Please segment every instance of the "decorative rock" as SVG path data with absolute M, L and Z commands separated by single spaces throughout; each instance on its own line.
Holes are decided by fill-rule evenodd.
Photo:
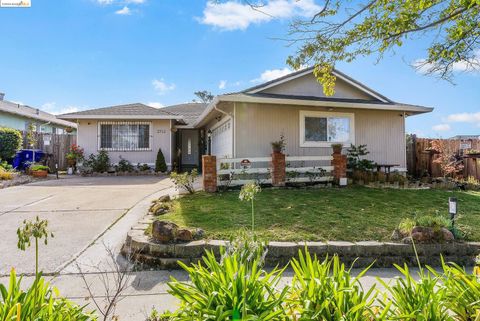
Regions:
M 204 230 L 199 228 L 196 228 L 192 230 L 192 235 L 194 240 L 199 240 L 205 238 L 205 232 Z
M 164 195 L 160 197 L 157 201 L 158 202 L 170 202 L 171 200 L 170 195 L 166 194 L 168 195 Z
M 417 226 L 412 229 L 411 239 L 417 243 L 423 243 L 432 242 L 435 238 L 435 234 L 433 229 L 431 228 Z
M 403 240 L 401 239 L 405 236 L 403 235 L 402 234 L 399 229 L 395 229 L 392 234 L 391 236 L 391 240 L 394 241 L 398 241 Z
M 442 228 L 441 231 L 443 239 L 443 241 L 450 242 L 452 242 L 454 240 L 454 236 L 452 232 L 449 230 L 445 228 Z
M 166 221 L 154 221 L 152 225 L 152 237 L 156 240 L 160 242 L 165 243 L 173 242 L 175 239 L 176 232 L 179 226 L 172 222 Z
M 193 240 L 193 236 L 191 231 L 188 229 L 178 229 L 176 232 L 175 239 L 176 241 L 187 242 L 191 241 Z

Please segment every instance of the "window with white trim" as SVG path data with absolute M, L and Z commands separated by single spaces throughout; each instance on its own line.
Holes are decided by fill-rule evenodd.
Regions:
M 150 150 L 151 132 L 150 134 L 151 122 L 99 122 L 99 149 L 111 151 L 135 151 Z
M 300 111 L 300 147 L 329 147 L 334 143 L 341 143 L 345 145 L 354 144 L 354 114 L 350 113 L 339 113 L 312 111 Z

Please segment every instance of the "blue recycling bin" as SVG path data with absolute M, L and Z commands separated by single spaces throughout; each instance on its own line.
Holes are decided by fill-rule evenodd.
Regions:
M 19 151 L 18 151 L 14 159 L 13 160 L 13 167 L 18 170 L 24 169 L 29 166 L 28 164 L 32 162 L 39 162 L 43 157 L 44 159 L 45 154 L 42 150 L 36 149 L 23 149 Z

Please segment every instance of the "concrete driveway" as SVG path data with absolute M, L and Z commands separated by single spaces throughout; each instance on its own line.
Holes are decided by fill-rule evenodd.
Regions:
M 76 177 L 45 181 L 0 190 L 0 233 L 1 237 L 0 248 L 2 255 L 0 262 L 0 274 L 6 275 L 13 266 L 19 273 L 29 273 L 34 272 L 34 252 L 33 247 L 24 252 L 17 249 L 17 239 L 16 230 L 25 219 L 29 220 L 34 219 L 37 215 L 42 219 L 48 219 L 51 230 L 54 234 L 54 238 L 49 240 L 48 246 L 41 244 L 40 249 L 40 268 L 46 273 L 56 272 L 88 248 L 131 208 L 139 202 L 148 198 L 159 191 L 171 189 L 171 182 L 166 177 L 134 176 L 128 177 Z M 123 231 L 119 238 L 125 238 Z

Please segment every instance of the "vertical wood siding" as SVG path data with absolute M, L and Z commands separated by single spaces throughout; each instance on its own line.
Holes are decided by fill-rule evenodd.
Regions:
M 236 133 L 236 157 L 258 157 L 270 155 L 271 151 L 270 142 L 278 140 L 281 134 L 285 134 L 286 142 L 286 154 L 293 156 L 312 156 L 317 155 L 322 156 L 331 155 L 332 148 L 312 148 L 300 147 L 299 111 L 304 110 L 310 110 L 355 113 L 355 145 L 366 144 L 370 154 L 368 158 L 378 163 L 398 164 L 401 168 L 406 168 L 405 151 L 406 145 L 405 140 L 404 119 L 399 111 L 362 110 L 355 109 L 339 108 L 331 110 L 323 107 L 314 107 L 283 105 L 236 103 L 235 129 Z

